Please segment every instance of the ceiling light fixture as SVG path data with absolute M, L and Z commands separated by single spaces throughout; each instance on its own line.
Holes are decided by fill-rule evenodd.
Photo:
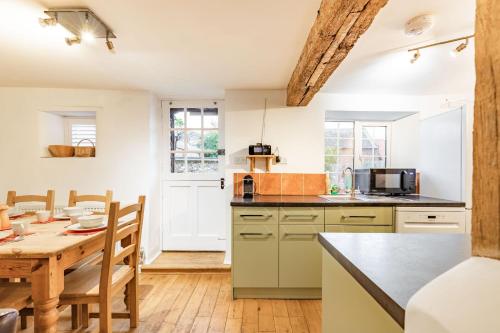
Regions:
M 410 61 L 412 64 L 416 62 L 420 57 L 421 55 L 420 56 L 420 51 L 417 49 L 414 54 L 411 60 Z
M 420 50 L 445 44 L 447 44 L 455 42 L 464 40 L 464 42 L 459 45 L 452 51 L 454 56 L 465 49 L 468 45 L 469 39 L 474 38 L 475 35 L 470 35 L 462 37 L 448 40 L 431 44 L 425 45 L 420 47 L 409 49 L 408 52 L 415 52 L 414 56 L 413 57 L 410 61 L 412 64 L 415 63 L 420 56 Z
M 69 45 L 79 44 L 83 41 L 88 42 L 92 42 L 99 38 L 105 39 L 105 44 L 107 49 L 113 53 L 115 49 L 114 44 L 109 40 L 117 37 L 108 26 L 90 10 L 86 8 L 82 8 L 80 9 L 51 9 L 44 12 L 50 18 L 40 18 L 39 20 L 40 24 L 44 26 L 56 24 L 58 23 L 74 35 L 75 36 L 66 39 L 66 43 Z
M 39 18 L 39 24 L 43 27 L 53 26 L 57 25 L 57 18 L 49 17 L 51 18 Z
M 115 52 L 114 45 L 112 41 L 110 41 L 108 36 L 106 36 L 106 45 L 109 51 L 113 53 Z
M 65 41 L 68 46 L 71 46 L 76 44 L 80 44 L 81 42 L 81 41 L 80 37 L 76 36 L 72 37 L 69 37 L 65 38 Z

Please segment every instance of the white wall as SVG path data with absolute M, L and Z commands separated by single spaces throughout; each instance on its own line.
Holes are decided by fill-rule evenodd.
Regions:
M 469 194 L 472 176 L 472 152 L 471 148 L 473 92 L 468 96 L 460 95 L 429 95 L 425 96 L 405 95 L 360 95 L 319 93 L 307 107 L 285 107 L 286 90 L 226 90 L 225 102 L 226 177 L 228 185 L 226 195 L 227 219 L 227 251 L 226 262 L 230 262 L 230 224 L 231 218 L 229 204 L 232 197 L 232 173 L 249 170 L 243 158 L 247 153 L 248 145 L 260 142 L 260 137 L 264 104 L 264 99 L 268 98 L 268 109 L 264 139 L 264 143 L 279 147 L 280 155 L 287 159 L 287 164 L 273 166 L 272 172 L 324 172 L 324 129 L 325 111 L 414 111 L 419 113 L 393 123 L 391 142 L 391 167 L 410 167 L 418 165 L 419 151 L 419 120 L 453 109 L 465 104 L 469 118 L 467 131 L 469 143 L 467 157 L 467 165 L 468 173 L 466 183 Z
M 143 235 L 143 243 L 149 260 L 160 251 L 160 235 L 158 229 L 160 225 L 159 202 L 159 170 L 158 147 L 160 130 L 158 99 L 146 92 L 66 89 L 24 88 L 0 88 L 0 156 L 4 156 L 0 165 L 0 200 L 11 188 L 21 193 L 41 193 L 50 188 L 56 190 L 56 204 L 67 204 L 69 190 L 75 189 L 82 193 L 103 193 L 108 189 L 114 190 L 114 199 L 127 203 L 135 202 L 140 194 L 146 194 L 148 203 L 145 220 L 145 231 Z M 97 118 L 98 144 L 96 157 L 83 159 L 75 158 L 60 159 L 54 158 L 40 158 L 39 111 L 69 110 L 73 107 L 79 109 L 86 107 L 97 109 Z

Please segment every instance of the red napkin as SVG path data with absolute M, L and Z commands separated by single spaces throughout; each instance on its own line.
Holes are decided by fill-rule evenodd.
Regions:
M 30 223 L 32 224 L 44 224 L 60 221 L 59 219 L 55 219 L 52 217 L 51 217 L 47 220 L 49 221 L 43 222 L 36 221 L 32 222 Z

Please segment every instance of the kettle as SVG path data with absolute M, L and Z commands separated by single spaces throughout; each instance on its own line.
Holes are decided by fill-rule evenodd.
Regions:
M 249 175 L 246 175 L 243 179 L 243 198 L 249 198 L 249 199 L 253 198 L 255 191 L 255 183 L 253 177 Z

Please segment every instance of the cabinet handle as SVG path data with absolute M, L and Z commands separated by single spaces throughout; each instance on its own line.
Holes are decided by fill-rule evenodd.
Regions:
M 238 215 L 243 219 L 260 220 L 262 220 L 267 219 L 272 217 L 273 215 L 255 214 L 240 214 L 242 215 Z
M 285 238 L 286 237 L 291 236 L 311 236 L 315 237 L 319 234 L 317 233 L 284 233 Z
M 377 217 L 374 215 L 366 215 L 362 216 L 354 215 L 349 215 L 347 216 L 343 215 L 342 217 L 343 219 L 354 218 L 364 218 L 373 219 Z
M 312 220 L 318 217 L 320 215 L 315 214 L 311 214 L 297 215 L 289 215 L 287 214 L 283 216 L 285 217 L 283 218 L 288 219 L 303 219 L 308 218 Z
M 239 235 L 244 237 L 247 236 L 264 236 L 269 237 L 273 235 L 273 233 L 239 233 Z

